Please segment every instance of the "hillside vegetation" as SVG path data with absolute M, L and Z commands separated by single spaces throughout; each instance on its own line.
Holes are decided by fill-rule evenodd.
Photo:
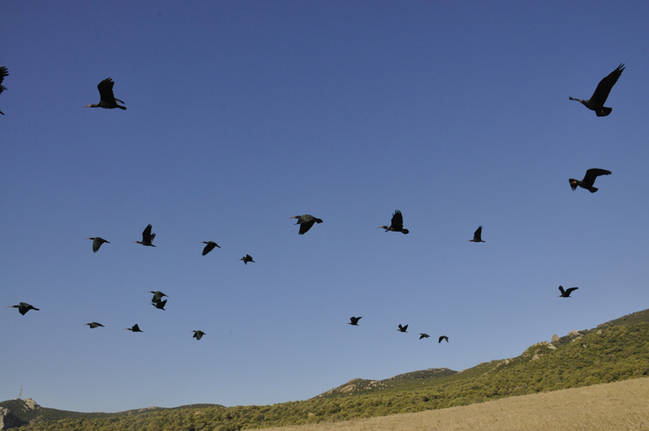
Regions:
M 211 406 L 189 406 L 173 409 L 160 409 L 128 412 L 91 417 L 71 417 L 54 422 L 47 420 L 37 421 L 25 426 L 20 430 L 92 430 L 96 431 L 149 430 L 181 430 L 192 431 L 215 430 L 228 431 L 249 428 L 337 421 L 466 405 L 516 395 L 522 395 L 617 381 L 636 377 L 649 376 L 649 309 L 586 331 L 573 331 L 566 336 L 531 346 L 518 357 L 484 363 L 458 373 L 446 369 L 419 371 L 376 382 L 358 379 L 309 400 L 264 406 L 243 406 L 233 407 Z

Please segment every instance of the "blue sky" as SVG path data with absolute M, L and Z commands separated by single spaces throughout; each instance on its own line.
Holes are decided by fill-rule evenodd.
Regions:
M 0 364 L 0 399 L 14 398 L 20 389 L 43 405 L 62 409 L 105 411 L 206 402 L 230 405 L 269 403 L 308 398 L 355 377 L 380 378 L 429 367 L 467 368 L 483 361 L 514 356 L 533 343 L 646 308 L 649 302 L 646 222 L 649 212 L 646 190 L 648 74 L 646 2 L 537 2 L 302 2 L 298 1 L 182 2 L 26 2 L 3 1 L 0 64 L 8 66 L 7 91 L 0 95 L 0 178 L 3 185 L 0 200 L 0 297 L 7 306 L 24 300 L 42 309 L 22 317 L 12 308 L 0 312 L 4 348 Z M 567 96 L 589 98 L 599 80 L 622 62 L 628 66 L 607 100 L 613 114 L 601 119 Z M 115 95 L 126 102 L 127 111 L 81 108 L 98 101 L 97 82 L 109 76 L 115 80 Z M 591 167 L 611 169 L 613 174 L 598 180 L 599 193 L 569 190 L 568 177 L 581 177 Z M 409 236 L 377 230 L 397 207 L 403 211 Z M 301 237 L 289 216 L 311 212 L 325 221 Z M 146 223 L 153 223 L 157 249 L 134 245 Z M 155 310 L 147 291 L 160 289 L 170 296 L 166 311 Z M 416 340 L 419 331 L 450 336 L 449 345 Z M 98 235 L 112 241 L 94 255 L 87 237 Z M 570 300 L 558 299 L 557 285 L 581 287 Z M 203 240 L 215 240 L 223 247 L 202 258 L 200 254 Z M 481 224 L 486 245 L 466 242 Z M 350 315 L 363 315 L 358 329 L 345 325 Z M 145 333 L 133 335 L 123 329 L 138 322 Z M 239 257 L 250 252 L 258 262 L 244 266 Z M 408 335 L 396 333 L 397 322 L 411 325 Z M 93 331 L 82 324 L 95 320 L 107 326 Z M 191 338 L 192 329 L 208 333 L 199 343 Z

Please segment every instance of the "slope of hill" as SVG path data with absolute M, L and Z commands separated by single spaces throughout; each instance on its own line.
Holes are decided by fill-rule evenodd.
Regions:
M 583 331 L 572 331 L 566 336 L 531 346 L 518 357 L 484 363 L 458 373 L 448 370 L 426 370 L 402 375 L 373 384 L 367 380 L 356 380 L 309 400 L 265 406 L 210 407 L 186 407 L 148 411 L 136 411 L 98 416 L 93 418 L 75 417 L 54 422 L 38 419 L 20 429 L 27 430 L 93 430 L 102 431 L 131 429 L 180 430 L 236 430 L 256 427 L 312 423 L 385 415 L 465 405 L 515 395 L 521 395 L 610 382 L 649 375 L 649 309 L 601 325 L 597 328 Z M 351 383 L 352 390 L 340 390 Z

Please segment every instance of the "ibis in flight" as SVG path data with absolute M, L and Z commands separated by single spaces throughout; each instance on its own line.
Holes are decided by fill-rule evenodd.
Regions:
M 591 97 L 587 100 L 571 97 L 568 99 L 579 102 L 589 109 L 594 111 L 598 117 L 606 116 L 610 114 L 613 108 L 603 106 L 611 90 L 621 75 L 624 70 L 624 64 L 620 64 L 618 67 L 600 81 Z
M 114 81 L 110 77 L 103 80 L 99 83 L 97 87 L 100 94 L 100 99 L 99 103 L 95 104 L 90 104 L 85 107 L 92 108 L 102 108 L 109 109 L 118 108 L 124 110 L 128 109 L 126 107 L 118 104 L 117 102 L 126 103 L 119 99 L 115 98 L 113 91 Z

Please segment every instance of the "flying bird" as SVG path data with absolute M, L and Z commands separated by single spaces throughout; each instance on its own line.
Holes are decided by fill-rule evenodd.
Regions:
M 197 339 L 195 340 L 200 340 L 205 334 L 206 333 L 201 330 L 193 330 L 193 338 Z
M 316 223 L 320 224 L 324 221 L 309 214 L 305 214 L 303 215 L 294 216 L 290 217 L 297 220 L 296 224 L 300 224 L 299 234 L 302 235 L 309 231 L 314 224 Z
M 221 248 L 216 242 L 212 241 L 204 241 L 201 243 L 206 244 L 202 251 L 202 255 L 204 256 L 214 249 L 215 247 L 217 248 Z
M 0 95 L 5 89 L 6 91 L 6 87 L 2 85 L 2 83 L 5 77 L 9 75 L 8 70 L 6 66 L 2 66 L 1 68 L 0 66 Z M 1 110 L 0 113 L 0 114 L 5 115 Z
M 558 288 L 560 292 L 559 298 L 560 297 L 569 298 L 572 292 L 578 289 L 578 287 L 573 287 L 566 289 L 561 285 Z
M 248 254 L 245 255 L 245 256 L 240 259 L 241 260 L 247 265 L 248 262 L 256 263 L 255 262 L 253 258 L 253 257 Z
M 449 340 L 447 336 L 443 335 L 438 338 L 438 343 L 441 343 L 443 339 L 444 340 L 448 343 Z
M 153 294 L 152 300 L 152 303 L 155 303 L 161 301 L 162 298 L 167 296 L 166 294 L 160 291 L 149 291 L 149 293 Z
M 114 81 L 110 77 L 103 80 L 99 83 L 97 87 L 100 94 L 100 99 L 99 103 L 95 104 L 90 104 L 85 106 L 91 108 L 98 108 L 97 107 L 109 109 L 118 108 L 124 110 L 128 109 L 126 107 L 118 104 L 117 102 L 126 103 L 119 99 L 115 98 L 113 91 Z
M 606 169 L 592 168 L 587 170 L 585 176 L 581 181 L 573 178 L 569 178 L 570 188 L 574 191 L 578 186 L 588 190 L 592 193 L 598 192 L 598 188 L 593 187 L 594 183 L 598 176 L 605 175 L 610 175 L 612 172 Z
M 576 101 L 581 103 L 589 109 L 594 111 L 598 117 L 606 116 L 610 114 L 613 108 L 603 106 L 612 88 L 615 84 L 624 70 L 624 65 L 620 64 L 618 67 L 600 81 L 592 96 L 587 100 L 571 97 L 568 98 L 571 100 Z
M 142 233 L 142 241 L 135 241 L 135 242 L 144 246 L 148 246 L 155 247 L 155 246 L 152 242 L 157 234 L 153 233 L 152 232 L 152 225 L 148 224 Z
M 99 327 L 104 327 L 104 325 L 100 323 L 96 322 L 90 322 L 85 324 L 85 325 L 89 326 L 90 329 L 93 329 Z
M 19 312 L 21 315 L 25 315 L 27 312 L 31 310 L 40 311 L 40 309 L 33 306 L 32 305 L 25 302 L 20 302 L 19 304 L 15 305 L 9 306 L 9 308 L 17 308 Z
M 165 308 L 164 308 L 167 302 L 167 300 L 161 300 L 153 301 L 152 299 L 152 304 L 155 308 L 163 310 L 165 310 Z
M 430 336 L 430 335 L 426 333 L 420 333 L 419 338 L 419 340 L 427 338 L 431 337 Z
M 475 231 L 473 237 L 474 238 L 467 241 L 479 243 L 480 242 L 484 243 L 486 241 L 483 241 L 481 237 L 482 231 L 482 226 L 479 226 Z
M 143 332 L 139 327 L 139 326 L 137 323 L 130 328 L 125 328 L 128 330 L 132 332 Z
M 407 331 L 408 325 L 407 323 L 404 327 L 402 324 L 398 324 L 398 328 L 397 331 L 404 333 L 408 332 Z
M 104 239 L 100 237 L 89 237 L 88 239 L 93 241 L 92 244 L 92 251 L 96 253 L 100 248 L 102 244 L 107 243 L 111 244 L 110 243 L 109 241 Z
M 378 228 L 383 228 L 386 232 L 391 231 L 396 232 L 400 232 L 404 234 L 408 234 L 409 230 L 403 228 L 403 218 L 402 214 L 400 210 L 395 210 L 395 211 L 391 219 L 391 225 L 389 226 L 383 225 Z
M 359 326 L 358 323 L 362 316 L 357 316 L 359 317 L 353 316 L 349 318 L 350 320 L 351 321 L 347 323 L 350 325 L 355 326 Z

